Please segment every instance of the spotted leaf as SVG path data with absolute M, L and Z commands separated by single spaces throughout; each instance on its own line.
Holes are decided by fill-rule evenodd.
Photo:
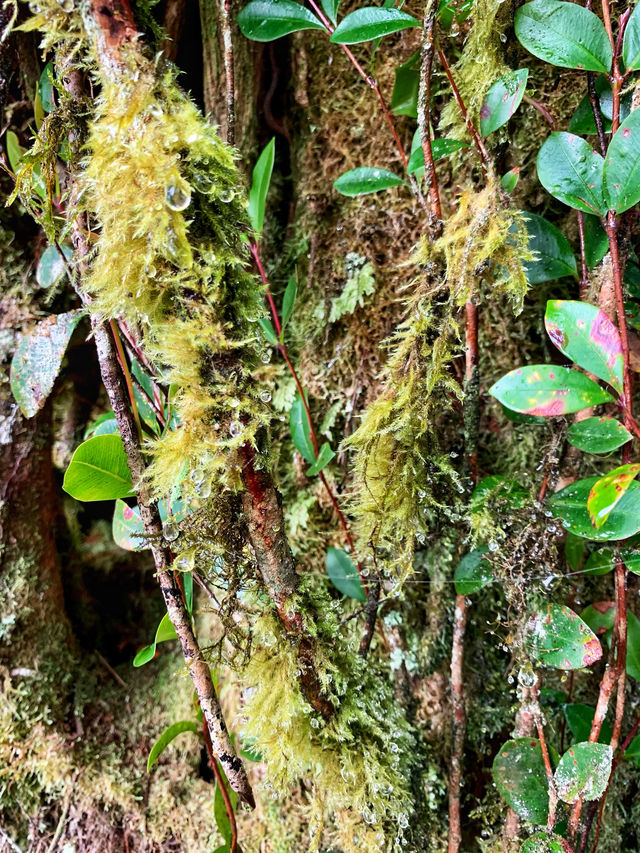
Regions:
M 530 656 L 544 665 L 558 669 L 567 670 L 580 669 L 591 665 L 602 657 L 602 648 L 599 641 L 591 629 L 574 611 L 563 605 L 549 604 L 546 609 L 535 612 L 528 621 L 525 632 L 525 643 Z
M 634 110 L 622 123 L 609 144 L 603 170 L 604 192 L 608 207 L 619 213 L 626 211 L 640 200 L 640 114 L 638 110 Z
M 555 515 L 562 519 L 564 527 L 578 536 L 596 541 L 614 541 L 630 537 L 640 531 L 640 514 L 638 510 L 640 502 L 640 483 L 634 481 L 630 483 L 625 493 L 615 505 L 605 523 L 599 528 L 594 527 L 586 505 L 592 488 L 599 478 L 593 477 L 576 481 L 550 497 L 549 504 Z
M 483 137 L 488 135 L 508 122 L 519 106 L 524 95 L 528 76 L 528 69 L 525 68 L 507 73 L 491 86 L 482 105 L 480 113 L 480 127 Z
M 591 148 L 586 141 L 577 135 L 565 132 L 552 132 L 540 149 L 537 160 L 537 171 L 540 182 L 551 195 L 573 208 L 589 213 L 604 214 L 607 208 L 603 193 L 603 172 L 604 160 L 602 156 Z
M 526 414 L 548 417 L 560 416 L 613 400 L 612 396 L 587 376 L 565 367 L 560 367 L 553 365 L 533 365 L 515 369 L 502 378 L 489 389 L 489 393 L 510 410 Z
M 600 743 L 582 742 L 574 745 L 562 756 L 554 775 L 554 780 L 559 798 L 567 803 L 572 804 L 579 798 L 588 801 L 598 799 L 604 792 L 610 776 L 613 756 L 613 750 L 609 745 Z
M 522 818 L 534 824 L 542 825 L 546 824 L 548 811 L 548 782 L 539 740 L 531 738 L 517 738 L 504 743 L 493 763 L 492 774 L 499 793 L 513 810 Z
M 600 529 L 610 516 L 611 512 L 624 495 L 632 482 L 640 471 L 640 463 L 619 466 L 597 480 L 592 487 L 587 500 L 587 507 L 592 523 L 596 529 Z

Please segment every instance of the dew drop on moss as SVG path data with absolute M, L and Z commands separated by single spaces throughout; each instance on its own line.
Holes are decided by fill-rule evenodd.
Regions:
M 220 192 L 219 195 L 220 200 L 224 203 L 229 203 L 233 200 L 235 196 L 235 192 L 230 189 L 225 189 Z
M 241 425 L 236 419 L 230 423 L 229 432 L 232 437 L 236 437 L 241 434 L 242 429 Z
M 191 201 L 191 194 L 189 188 L 185 183 L 172 179 L 167 186 L 165 190 L 165 196 L 167 205 L 171 210 L 179 212 L 185 210 L 189 205 Z
M 178 538 L 179 534 L 179 530 L 175 522 L 171 519 L 167 519 L 164 523 L 162 529 L 164 539 L 170 542 L 174 541 Z

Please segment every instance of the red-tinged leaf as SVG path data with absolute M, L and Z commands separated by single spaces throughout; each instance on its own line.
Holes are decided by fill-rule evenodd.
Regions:
M 534 613 L 527 623 L 525 641 L 528 651 L 532 658 L 550 667 L 566 670 L 579 669 L 591 665 L 602 657 L 602 648 L 596 636 L 588 626 L 574 611 L 563 605 L 549 604 L 547 608 Z
M 517 738 L 508 741 L 502 746 L 493 763 L 492 774 L 498 792 L 518 815 L 531 823 L 544 825 L 547 821 L 548 807 L 548 783 L 540 743 L 536 738 Z
M 554 774 L 554 779 L 559 798 L 567 803 L 572 804 L 579 798 L 588 801 L 599 799 L 604 792 L 610 777 L 613 755 L 612 747 L 606 744 L 587 742 L 574 744 L 562 757 Z
M 640 471 L 640 464 L 636 463 L 620 466 L 596 481 L 592 487 L 587 500 L 587 507 L 592 523 L 596 529 L 600 529 L 608 519 L 612 510 L 624 495 L 632 482 Z
M 613 627 L 615 618 L 616 606 L 615 601 L 599 601 L 593 603 L 583 610 L 581 617 L 594 633 L 600 636 L 606 635 Z
M 640 532 L 640 515 L 638 508 L 640 501 L 640 483 L 635 481 L 630 483 L 626 492 L 615 506 L 605 524 L 600 528 L 594 528 L 587 506 L 589 495 L 592 488 L 599 478 L 593 477 L 576 481 L 555 494 L 549 500 L 549 504 L 555 516 L 561 518 L 565 528 L 577 535 L 590 540 L 604 542 L 625 539 Z
M 579 366 L 608 383 L 621 395 L 623 387 L 623 362 L 622 345 L 617 328 L 605 313 L 597 307 L 584 302 L 563 300 L 548 300 L 545 318 L 545 324 L 548 335 L 557 348 Z
M 553 417 L 571 413 L 612 400 L 612 396 L 587 376 L 569 368 L 552 365 L 533 365 L 515 369 L 502 378 L 489 389 L 489 393 L 500 401 L 507 408 L 521 413 L 546 417 Z

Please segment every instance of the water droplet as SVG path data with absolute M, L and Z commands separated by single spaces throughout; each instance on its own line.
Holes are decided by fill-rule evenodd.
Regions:
M 191 549 L 178 554 L 173 563 L 172 568 L 178 571 L 184 572 L 188 572 L 192 571 L 194 567 L 195 557 L 195 552 Z
M 499 546 L 497 542 L 493 541 L 490 541 L 488 545 L 489 551 L 494 552 L 498 550 Z
M 164 539 L 170 542 L 175 541 L 179 535 L 179 531 L 178 527 L 172 519 L 167 519 L 164 523 L 162 529 Z
M 225 189 L 220 192 L 219 195 L 220 200 L 224 203 L 229 203 L 233 200 L 235 196 L 235 192 L 230 189 Z
M 259 395 L 261 400 L 265 403 L 269 403 L 271 401 L 272 397 L 271 392 L 267 390 L 262 390 Z
M 199 486 L 196 490 L 200 498 L 205 499 L 209 498 L 212 492 L 212 488 L 211 481 L 207 480 Z
M 401 829 L 405 829 L 408 827 L 409 823 L 407 815 L 404 813 L 399 813 L 397 820 L 398 824 Z
M 267 364 L 271 361 L 271 352 L 268 350 L 266 350 L 261 353 L 260 358 L 262 363 Z
M 239 421 L 235 420 L 230 423 L 229 432 L 232 437 L 236 437 L 240 435 L 242 431 L 242 427 Z
M 165 196 L 167 205 L 171 210 L 178 211 L 185 210 L 189 205 L 191 201 L 191 193 L 188 184 L 180 179 L 172 178 L 167 186 L 165 190 Z
M 199 467 L 192 470 L 190 476 L 191 481 L 197 486 L 200 486 L 203 482 L 205 478 L 205 472 L 203 468 Z
M 68 13 L 74 9 L 74 0 L 57 0 L 58 4 L 62 10 Z

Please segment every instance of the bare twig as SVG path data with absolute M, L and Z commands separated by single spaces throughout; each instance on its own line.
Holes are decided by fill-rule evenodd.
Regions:
M 421 61 L 418 101 L 418 124 L 425 165 L 425 178 L 429 199 L 429 227 L 432 235 L 436 236 L 441 227 L 442 214 L 431 141 L 431 81 L 435 48 L 435 24 L 437 12 L 437 5 L 436 0 L 427 0 L 424 13 L 424 22 L 422 38 Z

